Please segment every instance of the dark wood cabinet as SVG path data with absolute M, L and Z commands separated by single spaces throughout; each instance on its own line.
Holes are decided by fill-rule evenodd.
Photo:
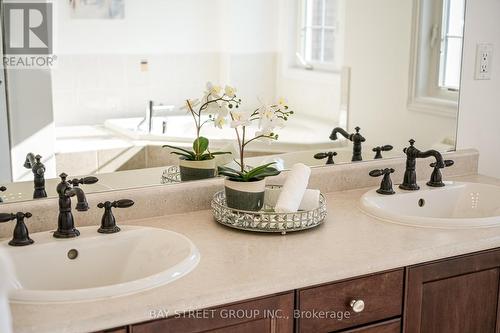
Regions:
M 312 332 L 375 333 L 500 333 L 500 249 L 496 249 L 390 271 L 302 289 L 185 314 L 177 314 L 165 319 L 147 322 L 100 333 L 194 333 L 199 332 L 222 333 L 293 333 Z M 355 312 L 351 304 L 353 300 L 363 301 L 364 308 Z
M 481 253 L 408 268 L 406 294 L 406 306 L 404 318 L 405 333 L 500 333 L 498 304 L 500 300 L 499 290 L 500 282 L 500 249 Z
M 341 282 L 315 287 L 298 290 L 298 302 L 297 306 L 299 311 L 298 322 L 299 331 L 309 333 L 330 332 L 396 317 L 401 316 L 402 312 L 403 294 L 404 269 L 378 274 Z M 356 300 L 364 302 L 364 308 L 359 312 L 355 312 L 350 303 Z
M 97 333 L 129 333 L 128 327 L 121 327 L 123 328 L 118 328 L 112 329 L 96 332 Z
M 153 321 L 132 326 L 131 333 L 190 333 L 199 332 L 222 333 L 251 333 L 255 332 L 264 333 L 293 333 L 294 292 L 278 295 L 234 304 L 201 311 L 189 312 L 181 314 L 162 320 Z
M 386 321 L 381 323 L 377 323 L 372 325 L 364 326 L 363 327 L 345 331 L 342 331 L 342 333 L 401 333 L 401 319 L 393 319 L 395 320 Z

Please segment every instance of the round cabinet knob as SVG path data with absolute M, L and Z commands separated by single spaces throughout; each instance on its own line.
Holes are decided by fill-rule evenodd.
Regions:
M 365 304 L 363 300 L 352 300 L 350 303 L 350 305 L 352 309 L 355 313 L 359 313 L 363 311 L 365 307 Z

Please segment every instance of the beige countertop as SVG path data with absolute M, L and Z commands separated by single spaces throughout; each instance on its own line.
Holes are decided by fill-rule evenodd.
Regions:
M 214 222 L 210 211 L 201 211 L 185 214 L 131 221 L 126 224 L 150 226 L 176 231 L 189 237 L 200 250 L 201 260 L 197 268 L 186 276 L 168 285 L 134 295 L 100 301 L 73 304 L 29 305 L 13 304 L 12 308 L 16 333 L 33 332 L 88 332 L 151 320 L 150 311 L 159 310 L 173 312 L 203 308 L 318 284 L 488 249 L 500 247 L 500 228 L 491 228 L 467 230 L 449 230 L 414 228 L 379 221 L 364 214 L 358 209 L 358 200 L 367 189 L 347 191 L 327 194 L 329 214 L 324 224 L 318 228 L 304 232 L 285 235 L 266 235 L 241 232 L 218 225 Z M 455 178 L 460 181 L 484 182 L 500 185 L 500 180 L 479 176 Z

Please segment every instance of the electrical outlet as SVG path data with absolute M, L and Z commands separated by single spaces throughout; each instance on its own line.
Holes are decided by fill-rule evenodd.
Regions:
M 491 74 L 493 54 L 493 45 L 491 44 L 482 43 L 477 45 L 476 66 L 476 74 L 475 76 L 476 80 L 491 80 Z

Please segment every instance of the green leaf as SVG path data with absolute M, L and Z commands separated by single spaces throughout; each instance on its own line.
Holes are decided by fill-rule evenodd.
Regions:
M 272 165 L 276 163 L 277 162 L 274 162 L 259 166 L 249 171 L 245 174 L 245 177 L 249 179 L 257 177 L 260 173 L 264 171 Z M 277 169 L 271 168 L 272 169 L 276 170 Z
M 279 174 L 282 172 L 274 168 L 269 168 L 261 172 L 253 178 L 262 179 L 268 177 L 280 175 Z
M 218 173 L 221 175 L 223 175 L 235 180 L 239 180 L 244 181 L 244 174 L 239 171 L 227 167 L 219 166 L 218 169 Z
M 187 161 L 188 160 L 193 161 L 195 160 L 195 158 L 194 154 L 189 154 L 181 152 L 177 152 L 174 151 L 170 153 L 172 154 L 185 157 Z
M 191 156 L 195 157 L 195 154 L 193 152 L 183 148 L 169 145 L 165 145 L 161 147 L 166 148 L 168 148 L 181 151 L 185 153 L 190 155 Z
M 211 160 L 214 159 L 214 156 L 209 153 L 205 153 L 207 154 L 203 154 L 199 156 L 198 155 L 198 160 L 203 161 L 207 160 Z
M 199 157 L 206 151 L 207 151 L 209 145 L 209 141 L 207 138 L 203 137 L 200 137 L 196 139 L 193 144 L 193 149 L 196 155 Z

